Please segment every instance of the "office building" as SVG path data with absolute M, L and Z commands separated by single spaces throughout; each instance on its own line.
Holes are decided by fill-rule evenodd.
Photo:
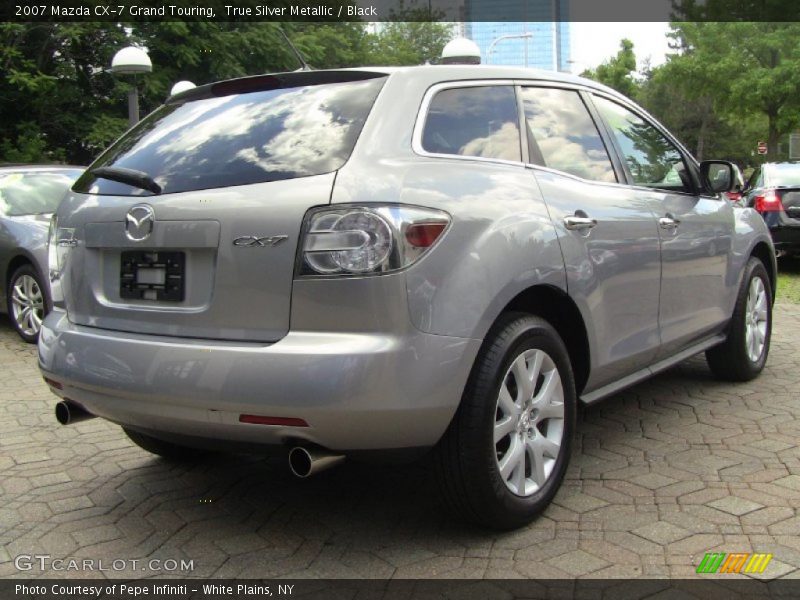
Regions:
M 524 66 L 561 71 L 570 71 L 570 24 L 568 20 L 568 0 L 554 0 L 546 2 L 539 0 L 502 0 L 495 2 L 484 0 L 465 0 L 465 35 L 480 46 L 483 64 Z M 490 21 L 500 17 L 520 20 Z

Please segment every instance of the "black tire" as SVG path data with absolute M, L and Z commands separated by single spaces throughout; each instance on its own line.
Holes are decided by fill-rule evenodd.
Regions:
M 27 343 L 37 343 L 41 322 L 49 311 L 50 301 L 47 286 L 42 285 L 41 277 L 35 268 L 30 264 L 25 264 L 16 269 L 10 278 L 6 292 L 8 314 L 12 325 L 20 337 Z M 31 278 L 35 283 L 35 288 L 37 292 L 37 297 L 41 298 L 41 307 L 34 310 L 39 321 L 36 330 L 32 332 L 33 324 L 28 320 L 24 320 L 22 326 L 18 321 L 15 314 L 19 312 L 18 307 L 15 311 L 14 291 L 15 285 L 26 277 Z
M 553 327 L 543 319 L 522 313 L 508 313 L 500 318 L 488 335 L 474 365 L 459 407 L 448 429 L 434 451 L 436 475 L 446 504 L 464 518 L 475 523 L 498 529 L 511 529 L 530 523 L 551 501 L 563 479 L 569 459 L 575 427 L 576 395 L 571 365 L 565 345 Z M 560 449 L 544 484 L 530 495 L 525 496 L 514 493 L 501 475 L 499 463 L 502 447 L 494 442 L 495 421 L 502 416 L 498 401 L 501 385 L 506 386 L 512 363 L 527 350 L 541 350 L 550 358 L 560 377 L 563 391 L 563 432 Z M 532 467 L 530 455 L 526 453 L 523 459 L 525 478 Z M 510 432 L 507 438 L 512 444 L 516 435 L 523 439 L 525 434 Z M 542 377 L 533 386 L 534 396 L 539 393 Z M 520 389 L 518 397 L 525 396 Z
M 768 274 L 762 262 L 751 256 L 746 267 L 729 326 L 725 342 L 706 351 L 706 360 L 713 374 L 720 380 L 740 382 L 749 381 L 758 376 L 763 369 L 768 356 L 771 336 L 772 320 L 772 290 Z M 750 317 L 748 313 L 748 296 L 752 283 L 755 278 L 760 279 L 764 290 L 767 316 L 765 337 L 763 348 L 755 361 L 749 356 L 747 345 L 747 324 Z
M 151 453 L 173 462 L 191 462 L 199 460 L 208 454 L 206 451 L 201 450 L 179 445 L 159 439 L 125 427 L 122 427 L 128 438 L 141 448 Z

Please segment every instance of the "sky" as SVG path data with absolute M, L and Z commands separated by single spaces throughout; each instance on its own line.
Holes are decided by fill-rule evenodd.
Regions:
M 623 22 L 599 23 L 571 22 L 572 58 L 571 72 L 577 74 L 588 68 L 593 68 L 617 54 L 620 47 L 620 41 L 624 38 L 630 39 L 634 45 L 634 52 L 637 58 L 637 68 L 641 69 L 644 59 L 649 56 L 653 67 L 666 62 L 666 55 L 669 51 L 667 35 L 669 24 L 665 22 Z

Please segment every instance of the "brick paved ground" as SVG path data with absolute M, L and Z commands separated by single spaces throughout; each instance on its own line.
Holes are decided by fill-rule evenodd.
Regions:
M 757 381 L 741 386 L 713 381 L 700 357 L 581 413 L 577 443 L 566 483 L 545 515 L 523 530 L 502 534 L 476 529 L 450 519 L 438 502 L 426 467 L 373 467 L 350 464 L 302 482 L 291 477 L 282 463 L 238 457 L 217 457 L 189 467 L 169 465 L 133 446 L 117 427 L 97 419 L 69 427 L 58 427 L 52 415 L 54 400 L 38 375 L 34 348 L 19 342 L 3 317 L 0 326 L 0 577 L 48 575 L 37 571 L 17 573 L 12 558 L 22 554 L 50 554 L 53 558 L 136 559 L 193 559 L 195 576 L 242 577 L 590 577 L 680 577 L 693 575 L 696 562 L 708 551 L 774 553 L 764 577 L 800 577 L 800 447 L 800 365 L 800 305 L 777 306 L 772 350 L 766 371 Z M 59 576 L 75 577 L 89 574 L 63 571 Z M 117 575 L 164 575 L 125 571 Z

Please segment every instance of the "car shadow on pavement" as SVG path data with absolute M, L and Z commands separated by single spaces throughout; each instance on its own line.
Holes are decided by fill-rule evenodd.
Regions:
M 97 418 L 65 427 L 57 424 L 52 413 L 55 401 L 38 374 L 35 347 L 19 341 L 5 318 L 0 318 L 0 435 L 0 488 L 2 492 L 0 543 L 10 556 L 40 552 L 54 556 L 187 559 L 193 561 L 192 571 L 157 575 L 237 577 L 428 577 L 446 573 L 448 577 L 507 576 L 506 567 L 533 577 L 550 557 L 592 547 L 592 538 L 579 538 L 579 527 L 619 530 L 620 544 L 631 542 L 624 532 L 653 525 L 657 498 L 698 489 L 698 477 L 725 478 L 725 469 L 751 468 L 751 464 L 720 444 L 741 431 L 738 422 L 705 417 L 718 409 L 729 410 L 730 385 L 715 381 L 700 356 L 579 412 L 576 440 L 566 480 L 551 506 L 528 527 L 502 534 L 462 522 L 441 504 L 430 459 L 404 466 L 366 464 L 350 461 L 302 481 L 291 474 L 285 459 L 213 454 L 188 464 L 177 464 L 152 456 L 131 443 L 118 426 Z M 772 385 L 767 372 L 758 382 L 742 386 L 745 394 Z M 0 577 L 18 575 L 11 562 L 0 561 Z M 709 462 L 706 447 L 725 455 Z M 137 571 L 122 571 L 112 576 L 143 576 Z M 764 469 L 756 458 L 752 469 Z

